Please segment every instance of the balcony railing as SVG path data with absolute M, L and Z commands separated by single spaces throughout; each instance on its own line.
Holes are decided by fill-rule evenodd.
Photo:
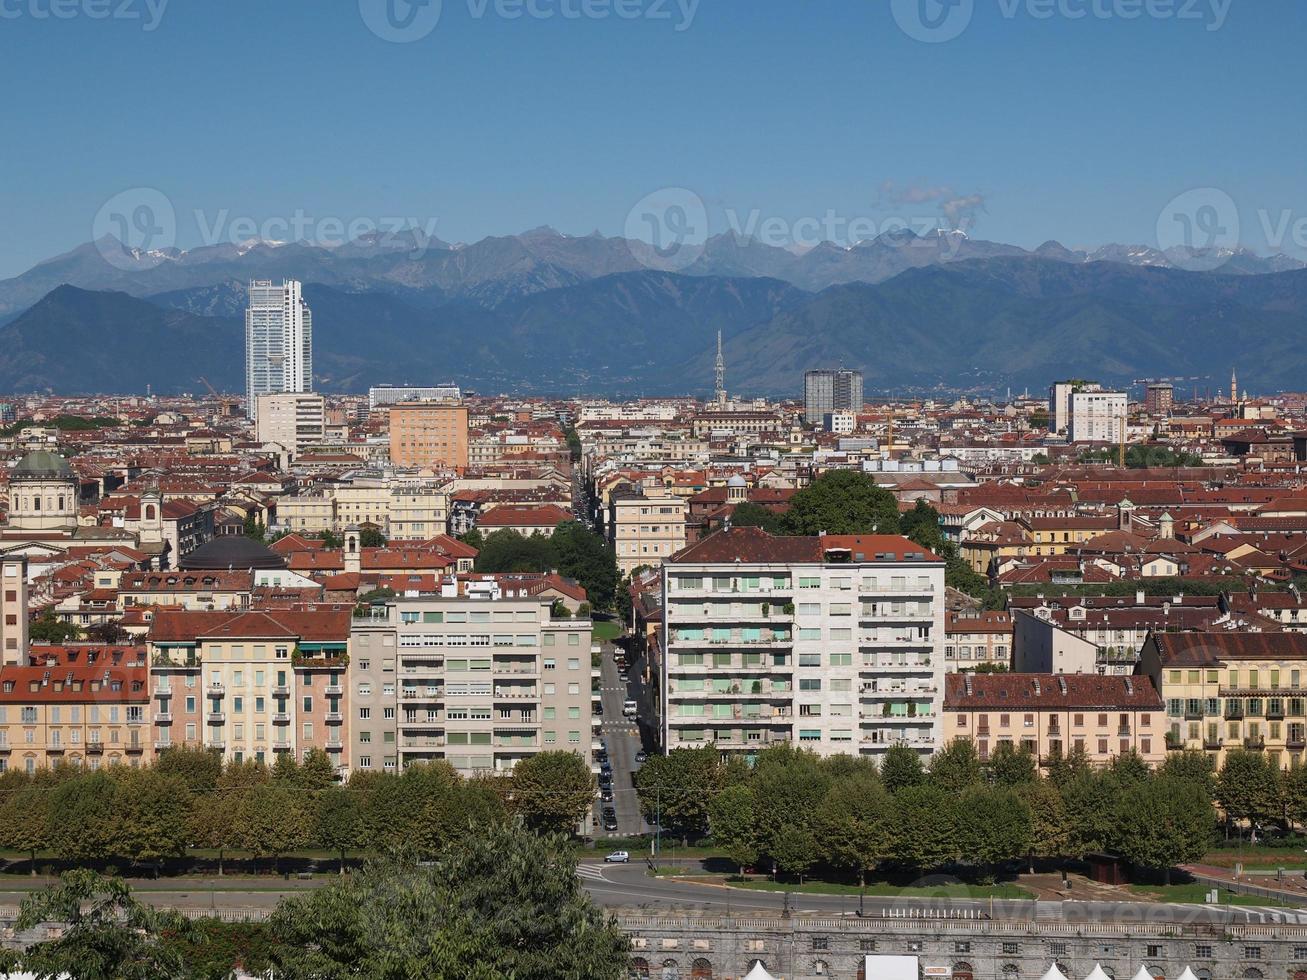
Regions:
M 1250 735 L 1244 737 L 1244 747 L 1251 750 L 1256 750 L 1264 748 L 1265 742 L 1264 736 L 1258 735 Z

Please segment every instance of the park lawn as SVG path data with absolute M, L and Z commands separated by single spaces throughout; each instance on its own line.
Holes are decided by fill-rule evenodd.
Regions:
M 1160 885 L 1143 885 L 1133 884 L 1128 886 L 1131 892 L 1160 902 L 1184 904 L 1207 904 L 1206 896 L 1211 887 L 1200 883 Z M 1247 895 L 1230 892 L 1226 889 L 1219 889 L 1219 904 L 1226 904 L 1236 906 L 1286 906 L 1286 903 L 1253 895 Z
M 807 880 L 803 884 L 779 882 L 763 878 L 740 880 L 735 876 L 714 879 L 735 888 L 766 891 L 818 894 L 865 895 L 907 898 L 925 898 L 1008 899 L 1031 900 L 1036 897 L 1028 890 L 1012 884 L 974 885 L 959 884 L 931 887 L 898 886 L 883 882 L 869 883 L 864 889 L 856 884 Z M 697 880 L 706 880 L 700 875 Z
M 592 624 L 592 636 L 593 642 L 610 642 L 622 635 L 622 624 L 616 620 L 594 620 Z

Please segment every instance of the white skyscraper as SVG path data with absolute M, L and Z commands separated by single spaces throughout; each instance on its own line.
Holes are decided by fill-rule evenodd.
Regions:
M 249 301 L 246 313 L 247 414 L 256 418 L 258 396 L 262 394 L 312 392 L 312 329 L 311 312 L 302 297 L 300 281 L 289 280 L 278 286 L 269 281 L 250 281 Z

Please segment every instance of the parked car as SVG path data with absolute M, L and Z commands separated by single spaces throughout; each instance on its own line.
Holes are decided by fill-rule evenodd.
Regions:
M 647 761 L 648 756 L 646 752 L 640 749 L 635 756 L 635 762 L 642 764 Z
M 629 675 L 625 669 L 624 669 L 619 672 L 619 681 L 622 683 L 627 683 L 629 679 Z
M 618 828 L 618 824 L 615 817 L 609 817 L 604 819 L 604 830 L 610 832 L 615 832 Z
M 637 701 L 628 698 L 624 703 L 623 710 L 623 715 L 627 717 L 634 717 L 637 712 Z
M 605 856 L 604 863 L 629 863 L 629 853 L 626 851 L 615 851 Z
M 601 798 L 602 802 L 613 802 L 613 793 L 611 788 L 601 790 Z

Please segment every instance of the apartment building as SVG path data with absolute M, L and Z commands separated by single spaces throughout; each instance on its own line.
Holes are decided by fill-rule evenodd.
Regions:
M 404 540 L 425 540 L 446 532 L 449 504 L 447 480 L 412 477 L 369 478 L 361 477 L 329 487 L 322 492 L 282 497 L 277 503 L 277 524 L 293 532 L 313 533 L 328 530 L 338 533 L 350 526 L 373 525 L 389 538 Z
M 724 751 L 750 754 L 777 741 L 795 742 L 822 754 L 882 754 L 893 744 L 906 744 L 928 755 L 939 746 L 944 670 L 944 566 L 941 560 L 904 537 L 886 535 L 781 537 L 748 526 L 718 532 L 677 554 L 664 565 L 662 592 L 664 652 L 660 682 L 664 747 L 715 745 Z
M 1150 636 L 1141 650 L 1139 670 L 1153 679 L 1165 699 L 1168 745 L 1178 749 L 1203 749 L 1215 756 L 1218 767 L 1229 748 L 1264 750 L 1272 764 L 1285 768 L 1307 761 L 1307 634 L 1238 632 L 1182 633 L 1157 632 Z
M 306 392 L 287 392 L 257 395 L 256 438 L 260 443 L 277 445 L 295 456 L 310 446 L 322 443 L 326 436 L 326 404 L 323 395 Z
M 1128 395 L 1124 392 L 1082 390 L 1071 394 L 1069 404 L 1068 442 L 1095 442 L 1118 443 L 1125 439 L 1128 408 Z
M 468 410 L 466 405 L 450 402 L 411 402 L 394 404 L 388 409 L 390 462 L 398 466 L 421 467 L 444 466 L 463 473 L 468 467 Z
M 324 748 L 342 772 L 347 771 L 345 724 L 349 701 L 345 685 L 352 606 L 319 603 L 264 611 L 206 611 L 156 610 L 147 638 L 150 652 L 155 748 L 162 751 L 173 745 L 203 746 L 220 751 L 230 760 L 254 759 L 271 762 L 274 752 L 290 751 L 299 759 L 311 748 Z
M 856 414 L 863 407 L 863 375 L 861 371 L 846 369 L 818 369 L 804 372 L 804 420 L 813 425 L 821 425 L 825 416 L 840 411 Z
M 370 741 L 355 742 L 361 769 L 364 754 L 371 755 L 371 768 L 390 767 L 389 755 L 400 768 L 414 762 L 445 759 L 462 773 L 511 771 L 518 761 L 544 750 L 571 750 L 590 760 L 592 745 L 591 623 L 585 619 L 552 620 L 549 598 L 507 597 L 496 581 L 448 581 L 443 582 L 439 595 L 392 599 L 355 618 L 354 629 L 361 667 L 350 675 L 360 717 L 351 720 L 359 735 L 368 731 Z M 396 739 L 393 754 L 384 750 L 391 723 Z M 376 711 L 393 707 L 396 718 L 376 718 Z M 381 703 L 365 703 L 382 691 Z M 394 660 L 393 674 L 385 665 Z
M 957 612 L 945 611 L 945 626 L 944 657 L 946 671 L 954 672 L 987 668 L 1010 669 L 1012 661 L 1013 621 L 1011 612 L 997 611 L 962 610 Z
M 62 764 L 83 765 L 93 769 L 114 764 L 137 766 L 153 757 L 150 744 L 148 674 L 144 648 L 77 643 L 58 646 L 33 645 L 29 661 L 21 665 L 7 664 L 0 672 L 0 772 L 13 767 L 29 772 Z
M 313 387 L 312 330 L 312 313 L 303 298 L 300 281 L 288 280 L 277 286 L 272 281 L 256 280 L 249 283 L 246 317 L 246 409 L 251 418 L 257 418 L 259 395 L 280 392 L 311 392 Z
M 624 489 L 610 493 L 605 529 L 610 543 L 615 549 L 619 570 L 625 574 L 642 565 L 657 566 L 685 547 L 688 503 L 685 498 L 671 494 Z
M 1001 743 L 1027 748 L 1043 766 L 1053 757 L 1082 751 L 1091 763 L 1104 766 L 1116 755 L 1136 752 L 1152 766 L 1165 760 L 1165 713 L 1162 699 L 1151 678 L 1144 676 L 1115 677 L 1067 674 L 948 674 L 943 707 L 945 743 L 959 737 L 973 739 L 982 761 Z

